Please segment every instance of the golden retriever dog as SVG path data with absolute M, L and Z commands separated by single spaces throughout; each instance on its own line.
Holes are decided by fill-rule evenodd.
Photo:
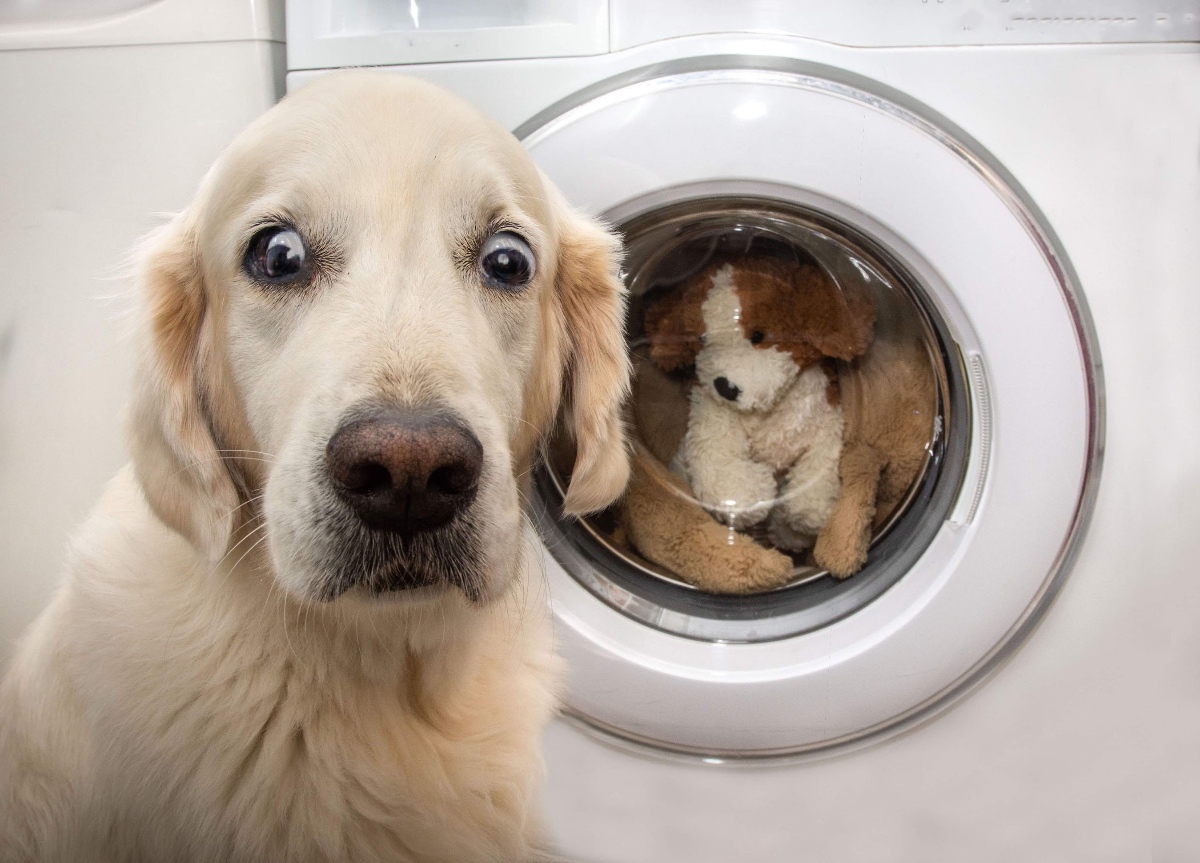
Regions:
M 365 72 L 335 74 L 288 97 L 239 136 L 207 175 L 191 205 L 145 243 L 139 263 L 142 345 L 130 418 L 131 465 L 113 481 L 74 542 L 65 585 L 25 638 L 0 691 L 0 861 L 520 861 L 542 853 L 537 804 L 540 732 L 554 709 L 557 669 L 541 575 L 521 504 L 531 463 L 562 402 L 578 451 L 565 508 L 574 514 L 601 508 L 621 495 L 629 470 L 620 410 L 628 385 L 618 241 L 598 224 L 571 210 L 510 134 L 458 99 L 423 82 Z

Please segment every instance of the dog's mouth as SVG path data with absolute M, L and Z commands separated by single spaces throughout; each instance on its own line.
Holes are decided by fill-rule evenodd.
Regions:
M 373 596 L 406 593 L 431 588 L 457 588 L 473 602 L 483 602 L 487 593 L 487 580 L 481 562 L 483 547 L 477 523 L 468 513 L 461 513 L 447 524 L 437 529 L 408 536 L 369 528 L 359 523 L 350 523 L 343 512 L 329 510 L 322 521 L 338 527 L 331 554 L 332 566 L 316 594 L 321 601 L 333 601 L 352 589 Z
M 388 404 L 367 404 L 350 411 L 330 438 L 314 470 L 324 474 L 325 494 L 312 525 L 326 538 L 317 596 L 329 602 L 353 589 L 367 595 L 396 594 L 439 586 L 459 589 L 473 602 L 484 599 L 486 582 L 477 499 L 487 464 L 483 444 L 465 419 L 440 404 L 417 407 Z

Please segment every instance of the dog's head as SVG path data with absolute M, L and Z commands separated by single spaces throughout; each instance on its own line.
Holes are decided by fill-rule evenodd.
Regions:
M 276 579 L 295 596 L 329 601 L 344 593 L 456 587 L 477 601 L 498 594 L 523 555 L 519 486 L 565 393 L 578 453 L 565 508 L 574 514 L 605 507 L 623 491 L 629 469 L 619 409 L 629 383 L 623 336 L 624 289 L 618 278 L 618 241 L 597 224 L 570 209 L 510 134 L 458 99 L 428 84 L 393 76 L 355 72 L 332 75 L 290 96 L 241 134 L 210 171 L 190 207 L 149 240 L 140 265 L 148 334 L 130 421 L 136 471 L 154 513 L 216 561 L 227 554 L 233 534 L 253 522 L 267 546 Z
M 698 382 L 716 398 L 740 411 L 770 410 L 799 373 L 829 357 L 849 361 L 865 353 L 872 337 L 875 316 L 872 302 L 858 291 L 841 291 L 824 272 L 811 263 L 796 264 L 765 257 L 750 257 L 709 267 L 673 293 L 661 297 L 647 306 L 646 327 L 653 361 L 668 372 L 694 365 Z

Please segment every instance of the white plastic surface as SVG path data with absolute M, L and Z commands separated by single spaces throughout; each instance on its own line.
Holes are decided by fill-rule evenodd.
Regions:
M 0 51 L 79 47 L 92 47 L 262 40 L 280 42 L 284 39 L 284 0 L 112 0 L 91 4 L 77 0 L 15 0 L 19 10 L 0 15 Z
M 713 72 L 651 82 L 601 96 L 526 139 L 534 158 L 572 201 L 592 213 L 605 213 L 649 192 L 714 179 L 793 186 L 850 206 L 878 222 L 917 252 L 915 267 L 943 284 L 941 303 L 959 345 L 981 353 L 989 373 L 996 429 L 987 488 L 973 524 L 957 529 L 948 523 L 914 569 L 882 597 L 847 619 L 808 635 L 760 645 L 721 645 L 670 636 L 631 620 L 595 600 L 546 555 L 563 649 L 571 667 L 569 705 L 590 717 L 642 738 L 707 751 L 782 750 L 837 740 L 888 721 L 940 692 L 984 658 L 1027 609 L 1053 570 L 1080 500 L 1088 431 L 1087 386 L 1076 333 L 1057 280 L 1037 245 L 1000 196 L 958 154 L 894 116 L 838 95 L 797 88 L 787 76 L 773 73 Z
M 1189 41 L 1200 38 L 1200 2 L 1196 0 L 1087 0 L 910 0 L 901 3 L 896 0 L 793 0 L 783 3 L 772 0 L 654 0 L 611 0 L 612 51 L 675 37 L 694 34 L 750 32 L 793 35 L 815 40 L 862 47 L 952 45 L 1064 44 Z
M 83 19 L 111 16 L 152 4 L 156 0 L 4 0 L 0 5 L 0 26 L 18 24 L 46 24 L 57 21 L 76 21 Z
M 600 54 L 608 50 L 608 0 L 525 0 L 515 3 L 496 3 L 485 0 L 410 0 L 406 4 L 388 0 L 287 0 L 288 67 L 292 70 L 353 66 Z

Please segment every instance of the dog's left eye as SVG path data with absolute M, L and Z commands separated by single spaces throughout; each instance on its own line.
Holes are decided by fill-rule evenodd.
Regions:
M 504 231 L 491 235 L 482 246 L 479 257 L 479 266 L 485 280 L 490 286 L 505 290 L 518 290 L 530 282 L 534 274 L 534 258 L 532 250 L 522 238 L 512 232 Z
M 763 332 L 755 330 L 751 333 L 750 337 L 750 341 L 753 345 L 757 345 L 764 341 L 765 336 Z
M 245 260 L 245 266 L 250 275 L 257 280 L 272 284 L 286 284 L 302 280 L 308 272 L 307 262 L 308 255 L 304 240 L 295 229 L 281 226 L 273 226 L 259 230 L 250 241 Z

